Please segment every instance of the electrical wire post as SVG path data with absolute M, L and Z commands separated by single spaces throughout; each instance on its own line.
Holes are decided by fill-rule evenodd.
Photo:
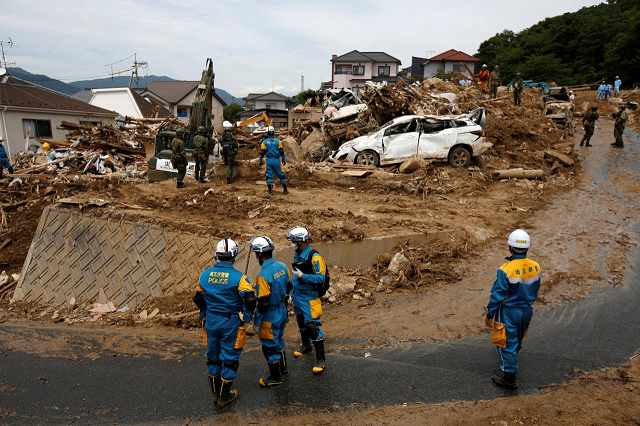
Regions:
M 13 42 L 9 36 L 8 40 L 10 41 L 0 41 L 1 58 L 0 63 L 0 68 L 4 68 L 5 69 L 10 65 L 16 65 L 16 63 L 15 62 L 11 62 L 7 63 L 5 57 L 4 46 L 9 46 L 9 50 L 13 46 Z

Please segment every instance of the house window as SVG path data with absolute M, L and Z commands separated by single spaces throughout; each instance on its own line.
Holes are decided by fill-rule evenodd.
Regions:
M 177 110 L 177 116 L 180 117 L 188 117 L 188 109 L 183 107 L 178 107 Z
M 272 103 L 266 103 L 265 106 L 268 109 L 276 109 L 276 104 Z
M 351 89 L 353 93 L 357 96 L 358 96 L 362 93 L 364 89 L 361 87 L 352 87 Z
M 246 106 L 246 110 L 251 110 L 255 109 L 255 104 L 248 104 L 247 102 Z
M 454 64 L 452 69 L 453 69 L 454 72 L 463 72 L 464 70 L 464 65 L 460 64 Z
M 364 66 L 360 65 L 356 66 L 353 66 L 353 75 L 364 75 Z
M 22 119 L 23 129 L 23 134 L 26 139 L 28 130 L 30 129 L 30 137 L 52 137 L 51 120 L 44 120 Z
M 351 66 L 345 65 L 340 65 L 335 67 L 335 74 L 351 74 Z
M 378 76 L 390 76 L 390 66 L 378 66 Z

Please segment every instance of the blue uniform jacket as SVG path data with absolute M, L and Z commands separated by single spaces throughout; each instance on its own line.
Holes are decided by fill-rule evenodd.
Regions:
M 203 295 L 206 305 L 206 312 L 215 312 L 227 314 L 234 314 L 242 311 L 244 316 L 244 321 L 248 323 L 252 319 L 253 312 L 248 312 L 245 307 L 243 297 L 245 293 L 254 291 L 252 285 L 244 274 L 234 269 L 232 263 L 222 262 L 217 262 L 215 265 L 202 272 L 197 288 Z M 205 316 L 203 314 L 201 310 L 201 317 Z
M 314 266 L 315 274 L 310 274 L 304 273 L 301 280 L 294 276 L 291 277 L 291 282 L 294 290 L 312 291 L 316 290 L 316 286 L 324 282 L 326 271 L 326 263 L 320 255 L 316 253 L 311 260 Z M 309 255 L 312 249 L 308 245 L 304 251 L 300 254 L 295 252 L 294 257 L 295 263 L 308 259 Z
M 515 254 L 506 258 L 509 262 L 505 263 L 498 269 L 496 278 L 494 282 L 488 308 L 487 317 L 493 318 L 501 305 L 509 307 L 529 307 L 536 299 L 540 286 L 542 273 L 540 265 L 536 262 L 526 257 L 526 254 Z
M 269 309 L 264 313 L 257 312 L 254 325 L 259 327 L 263 321 L 275 323 L 279 323 L 287 319 L 287 314 L 286 307 L 284 303 L 287 287 L 291 277 L 290 273 L 287 267 L 284 263 L 275 261 L 274 259 L 268 259 L 263 264 L 261 270 L 256 279 L 256 291 L 258 299 L 269 296 Z
M 5 159 L 7 159 L 8 158 L 4 145 L 0 145 L 0 158 Z
M 282 144 L 280 140 L 275 138 L 267 138 L 262 142 L 261 147 L 261 151 L 267 152 L 266 153 L 266 158 L 277 158 L 282 157 L 282 160 L 286 161 L 284 151 L 282 150 Z M 261 153 L 260 159 L 264 158 L 263 157 L 262 152 Z M 281 150 L 283 151 L 281 155 Z

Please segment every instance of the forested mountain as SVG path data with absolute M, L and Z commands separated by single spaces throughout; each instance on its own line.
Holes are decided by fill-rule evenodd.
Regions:
M 624 87 L 640 84 L 640 0 L 609 0 L 608 2 L 595 6 L 583 8 L 576 12 L 545 19 L 537 24 L 516 34 L 512 31 L 506 30 L 483 42 L 475 56 L 480 59 L 479 66 L 486 62 L 492 70 L 494 65 L 499 64 L 503 83 L 510 81 L 517 72 L 521 72 L 523 78 L 538 81 L 554 82 L 565 85 L 593 83 L 603 78 L 612 82 L 616 75 L 620 76 Z

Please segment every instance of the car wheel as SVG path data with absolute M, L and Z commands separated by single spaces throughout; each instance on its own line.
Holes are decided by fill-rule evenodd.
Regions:
M 362 165 L 379 167 L 379 156 L 375 151 L 367 150 L 360 153 L 356 156 L 355 163 Z
M 458 168 L 465 167 L 469 165 L 471 161 L 471 155 L 470 151 L 466 148 L 462 146 L 455 146 L 450 150 L 449 155 L 449 162 L 453 167 Z

